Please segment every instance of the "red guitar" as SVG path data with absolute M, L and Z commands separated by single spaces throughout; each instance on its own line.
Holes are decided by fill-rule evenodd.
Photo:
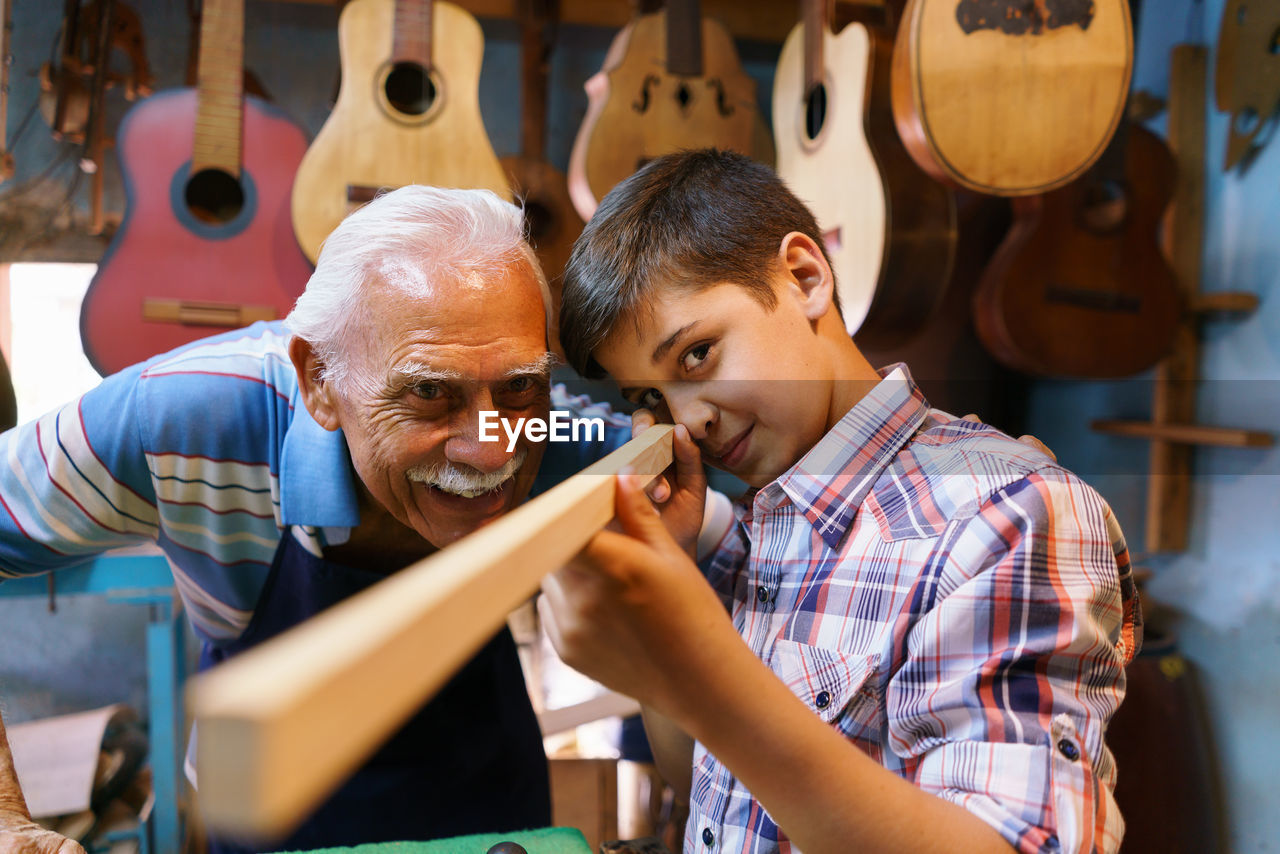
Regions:
M 121 123 L 117 144 L 126 190 L 126 214 L 86 292 L 80 316 L 83 347 L 92 365 L 104 375 L 193 340 L 258 320 L 284 317 L 304 287 L 312 269 L 296 243 L 290 219 L 290 192 L 294 174 L 308 144 L 302 131 L 279 111 L 252 97 L 242 97 L 243 0 L 205 0 L 197 88 L 158 93 L 135 106 Z

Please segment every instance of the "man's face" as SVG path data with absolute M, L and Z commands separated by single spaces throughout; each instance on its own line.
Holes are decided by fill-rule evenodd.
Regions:
M 548 417 L 550 361 L 546 345 L 544 304 L 535 278 L 525 265 L 516 265 L 500 276 L 472 276 L 461 282 L 438 282 L 429 294 L 410 297 L 391 288 L 373 288 L 369 322 L 351 349 L 349 378 L 332 391 L 336 410 L 360 481 L 381 506 L 436 547 L 444 547 L 512 509 L 527 496 L 541 460 L 544 446 L 521 437 L 513 452 L 508 452 L 505 434 L 499 442 L 478 442 L 479 412 L 496 411 L 505 419 Z
M 788 470 L 830 428 L 831 378 L 820 345 L 793 289 L 778 287 L 779 304 L 770 311 L 737 284 L 720 284 L 697 292 L 665 291 L 652 302 L 650 314 L 642 316 L 638 335 L 632 324 L 623 322 L 593 354 L 630 401 L 654 410 L 659 419 L 685 425 L 702 450 L 704 461 L 731 473 L 752 486 L 761 487 Z

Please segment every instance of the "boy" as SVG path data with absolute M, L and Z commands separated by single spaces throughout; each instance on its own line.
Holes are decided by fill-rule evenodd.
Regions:
M 676 426 L 677 479 L 661 519 L 632 479 L 620 478 L 617 499 L 623 533 L 601 532 L 576 563 L 546 580 L 543 610 L 553 641 L 569 663 L 645 704 L 656 751 L 678 746 L 671 724 L 696 739 L 684 851 L 695 852 L 1117 851 L 1124 828 L 1112 795 L 1116 771 L 1102 735 L 1123 694 L 1125 665 L 1134 653 L 1141 629 L 1123 536 L 1102 498 L 1049 458 L 989 428 L 929 408 L 903 365 L 876 372 L 846 333 L 835 301 L 833 276 L 813 217 L 769 169 L 730 153 L 696 150 L 658 159 L 610 192 L 579 240 L 566 275 L 560 322 L 565 353 L 580 373 L 612 375 L 626 397 Z M 736 508 L 737 519 L 701 572 L 690 558 L 702 484 L 696 472 L 699 455 L 753 487 Z

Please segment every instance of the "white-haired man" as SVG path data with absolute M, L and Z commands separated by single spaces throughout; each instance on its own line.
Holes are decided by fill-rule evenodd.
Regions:
M 551 445 L 543 470 L 551 479 L 576 470 L 629 436 L 628 421 L 550 385 L 547 283 L 523 234 L 520 210 L 487 192 L 406 187 L 381 197 L 346 219 L 328 239 L 304 294 L 284 323 L 261 324 L 196 343 L 125 370 L 62 409 L 0 435 L 0 453 L 11 461 L 0 474 L 0 577 L 33 574 L 73 565 L 114 547 L 152 540 L 165 552 L 202 647 L 202 668 L 239 653 L 491 521 L 524 500 L 534 486 L 546 444 L 479 441 L 479 412 L 546 418 L 551 408 L 607 419 L 605 442 Z M 274 851 L 546 826 L 551 823 L 546 762 L 512 640 L 505 630 L 292 837 L 269 843 Z M 0 725 L 0 852 L 80 854 L 78 845 L 30 824 Z M 212 840 L 215 854 L 248 849 L 246 842 Z

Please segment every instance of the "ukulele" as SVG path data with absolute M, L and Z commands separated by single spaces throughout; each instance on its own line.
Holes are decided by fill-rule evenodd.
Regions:
M 937 305 L 948 280 L 956 236 L 955 207 L 951 192 L 921 172 L 904 152 L 893 126 L 888 94 L 892 39 L 889 28 L 850 22 L 836 35 L 829 29 L 828 0 L 804 0 L 801 21 L 785 40 L 776 72 L 773 96 L 773 116 L 779 175 L 816 215 L 833 268 L 842 314 L 848 332 L 868 346 L 900 343 L 924 325 Z
M 893 70 L 893 110 L 902 141 L 921 168 L 936 179 L 982 193 L 1010 196 L 1044 193 L 1080 177 L 1102 154 L 1121 120 L 1127 97 L 1133 60 L 1133 37 L 1127 0 L 908 0 L 898 31 Z
M 83 346 L 91 364 L 104 375 L 206 335 L 259 320 L 284 317 L 304 288 L 311 269 L 292 236 L 288 215 L 289 189 L 307 143 L 303 132 L 280 111 L 251 97 L 242 97 L 243 0 L 205 0 L 197 89 L 173 89 L 142 100 L 126 114 L 118 133 L 118 151 L 126 192 L 126 214 L 89 286 L 82 307 L 80 323 Z
M 324 239 L 347 214 L 373 198 L 380 190 L 414 183 L 457 188 L 488 188 L 509 201 L 511 195 L 505 175 L 487 136 L 480 113 L 478 88 L 484 40 L 478 22 L 462 8 L 437 0 L 352 0 L 343 10 L 339 20 L 341 83 L 336 105 L 302 160 L 294 185 L 292 207 L 294 229 L 302 249 L 314 262 Z
M 548 281 L 553 299 L 552 324 L 557 326 L 561 286 L 560 279 L 583 223 L 569 197 L 565 176 L 545 159 L 544 149 L 547 87 L 547 58 L 550 48 L 549 29 L 553 27 L 559 0 L 522 0 L 522 155 L 504 158 L 500 161 L 510 178 L 511 188 L 517 198 L 522 201 L 527 232 Z M 552 347 L 561 357 L 557 330 L 553 329 Z
M 637 16 L 620 31 L 609 48 L 602 69 L 585 83 L 589 105 L 572 148 L 569 164 L 569 192 L 582 219 L 590 219 L 603 195 L 651 159 L 682 149 L 713 147 L 731 149 L 759 159 L 773 158 L 761 136 L 768 137 L 757 108 L 755 82 L 742 70 L 731 36 L 721 24 L 701 16 L 698 0 L 671 0 L 663 10 Z
M 1014 223 L 983 274 L 973 303 L 976 332 L 989 352 L 1006 365 L 1028 374 L 1098 379 L 1128 376 L 1153 366 L 1172 349 L 1182 306 L 1175 276 L 1161 252 L 1158 240 L 1160 223 L 1175 183 L 1176 163 L 1162 140 L 1140 126 L 1126 122 L 1105 154 L 1086 177 L 1047 194 L 1012 199 Z

